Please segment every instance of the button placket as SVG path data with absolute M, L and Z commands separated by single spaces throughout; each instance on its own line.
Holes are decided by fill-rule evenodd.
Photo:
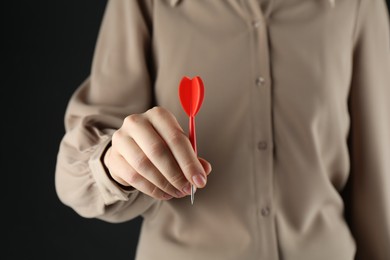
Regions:
M 255 187 L 257 224 L 259 225 L 258 248 L 259 259 L 276 259 L 277 254 L 277 246 L 275 237 L 274 218 L 270 218 L 273 201 L 273 178 L 272 129 L 272 109 L 271 78 L 269 57 L 267 23 L 259 6 L 257 0 L 248 0 L 248 4 L 250 16 L 248 25 L 250 32 L 251 42 L 253 53 L 252 95 L 251 100 L 252 100 L 253 136 L 253 146 L 255 155 L 254 174 Z

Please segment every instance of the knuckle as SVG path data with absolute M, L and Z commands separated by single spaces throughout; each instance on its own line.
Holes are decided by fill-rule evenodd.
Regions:
M 137 169 L 139 170 L 137 171 L 145 171 L 149 166 L 149 159 L 146 155 L 142 153 L 136 159 L 135 157 L 134 168 Z
M 168 111 L 164 108 L 159 106 L 156 106 L 154 107 L 149 110 L 151 114 L 158 116 L 166 116 L 167 112 Z
M 137 173 L 133 172 L 128 172 L 126 175 L 126 181 L 131 185 L 137 184 L 139 182 L 140 178 L 140 177 Z
M 169 191 L 171 187 L 171 185 L 169 181 L 168 180 L 164 180 L 162 184 L 162 187 L 161 187 L 163 191 Z
M 164 108 L 159 106 L 156 106 L 152 108 L 147 112 L 151 118 L 159 119 L 170 120 L 175 117 L 173 115 L 169 110 L 168 110 Z
M 158 199 L 163 199 L 163 194 L 160 189 L 156 186 L 152 189 L 151 194 L 152 196 Z
M 196 162 L 192 161 L 188 161 L 183 164 L 182 169 L 184 173 L 187 173 L 187 176 L 192 176 L 199 173 L 199 168 Z
M 129 127 L 133 127 L 135 125 L 139 124 L 142 120 L 142 116 L 138 114 L 131 114 L 133 115 L 129 115 L 124 119 L 123 124 L 125 126 Z
M 157 157 L 155 158 L 161 157 L 165 155 L 166 155 L 168 147 L 167 149 L 167 147 L 164 143 L 160 142 L 156 142 L 150 146 L 150 155 L 153 157 Z
M 169 181 L 173 186 L 178 187 L 182 187 L 180 186 L 184 187 L 187 182 L 184 175 L 181 173 L 179 173 L 174 175 L 169 178 Z
M 179 145 L 183 143 L 188 139 L 182 131 L 178 130 L 174 130 L 169 136 L 167 142 L 173 145 Z
M 117 144 L 123 137 L 123 132 L 120 130 L 118 130 L 114 132 L 112 136 L 112 141 L 113 145 Z

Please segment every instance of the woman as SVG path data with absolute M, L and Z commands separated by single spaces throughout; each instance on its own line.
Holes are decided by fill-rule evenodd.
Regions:
M 299 0 L 197 1 L 183 0 L 135 1 L 115 0 L 108 3 L 96 47 L 91 73 L 70 99 L 65 117 L 66 133 L 60 145 L 56 173 L 56 187 L 59 198 L 83 217 L 100 219 L 110 222 L 124 222 L 141 215 L 144 219 L 137 251 L 137 260 L 152 259 L 293 259 L 306 260 L 390 259 L 390 163 L 390 116 L 390 88 L 389 21 L 384 0 Z M 182 76 L 201 76 L 205 86 L 204 102 L 196 118 L 198 158 L 188 139 L 188 119 L 181 106 L 178 96 L 178 86 Z M 188 200 L 191 185 L 197 187 L 194 205 Z

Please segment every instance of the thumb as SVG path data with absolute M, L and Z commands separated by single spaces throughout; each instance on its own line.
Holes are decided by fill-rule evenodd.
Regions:
M 212 169 L 211 164 L 207 161 L 204 159 L 200 157 L 198 157 L 199 161 L 203 167 L 207 175 L 209 175 L 211 173 Z

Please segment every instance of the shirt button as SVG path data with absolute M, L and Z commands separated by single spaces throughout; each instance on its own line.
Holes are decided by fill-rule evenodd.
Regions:
M 265 207 L 261 209 L 261 215 L 264 217 L 268 217 L 270 215 L 270 211 L 269 207 Z
M 263 77 L 258 77 L 256 80 L 256 85 L 260 87 L 261 86 L 264 84 L 265 80 Z
M 252 26 L 256 28 L 258 28 L 261 24 L 262 23 L 258 20 L 254 20 L 256 21 L 252 21 Z
M 259 143 L 258 141 L 257 147 L 259 150 L 263 150 L 267 149 L 267 142 L 261 141 Z

